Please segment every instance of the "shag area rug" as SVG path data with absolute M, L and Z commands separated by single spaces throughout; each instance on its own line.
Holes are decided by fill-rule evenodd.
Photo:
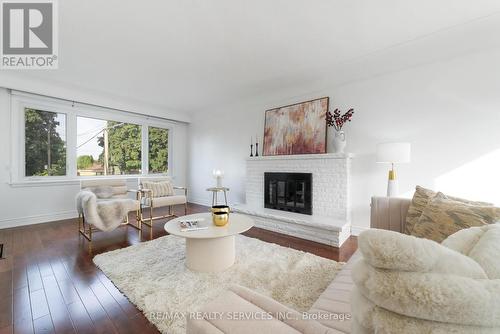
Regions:
M 300 251 L 238 235 L 236 239 L 236 262 L 231 268 L 219 273 L 199 273 L 190 271 L 185 265 L 185 239 L 174 236 L 166 236 L 150 241 L 95 256 L 93 261 L 113 282 L 145 315 L 164 334 L 185 333 L 186 315 L 211 301 L 233 284 L 237 284 L 247 287 L 272 298 L 298 311 L 307 311 L 326 288 L 342 267 L 340 263 Z

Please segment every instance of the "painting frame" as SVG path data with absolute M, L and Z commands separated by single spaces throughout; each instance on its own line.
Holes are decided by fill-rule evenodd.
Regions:
M 265 111 L 264 134 L 262 156 L 302 155 L 307 154 L 325 154 L 327 151 L 327 132 L 326 113 L 329 109 L 329 96 L 313 99 L 279 107 L 269 109 Z M 285 152 L 273 150 L 270 148 L 275 145 L 269 137 L 269 135 L 266 135 L 269 130 L 270 132 L 269 123 L 271 123 L 271 118 L 270 114 L 274 112 L 275 113 L 280 111 L 287 112 L 292 112 L 294 108 L 299 108 L 303 105 L 304 111 L 303 109 L 304 116 L 307 111 L 304 105 L 319 102 L 321 106 L 322 100 L 327 100 L 324 107 L 316 121 L 319 122 L 319 129 L 324 132 L 324 137 L 321 133 L 320 139 L 323 141 L 319 143 L 323 149 L 307 150 L 298 152 L 294 152 L 293 147 L 290 152 Z

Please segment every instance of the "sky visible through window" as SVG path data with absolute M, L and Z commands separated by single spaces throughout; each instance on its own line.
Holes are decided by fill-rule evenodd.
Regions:
M 90 155 L 96 160 L 98 159 L 100 154 L 102 153 L 103 149 L 98 143 L 97 137 L 102 135 L 102 130 L 107 126 L 107 121 L 103 120 L 82 117 L 78 117 L 77 130 L 77 156 Z

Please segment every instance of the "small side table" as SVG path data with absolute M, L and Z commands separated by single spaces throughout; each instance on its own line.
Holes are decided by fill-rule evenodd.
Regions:
M 212 192 L 212 206 L 213 206 L 217 205 L 218 201 L 218 193 L 223 191 L 225 204 L 226 206 L 228 205 L 227 200 L 227 191 L 231 190 L 230 189 L 226 187 L 213 187 L 205 189 Z

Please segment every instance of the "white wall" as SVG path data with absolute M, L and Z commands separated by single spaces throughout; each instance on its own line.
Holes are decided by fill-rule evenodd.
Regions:
M 416 184 L 434 188 L 457 195 L 500 203 L 500 98 L 500 49 L 474 54 L 421 66 L 299 96 L 295 94 L 283 94 L 281 98 L 261 98 L 238 105 L 230 105 L 207 111 L 202 115 L 194 118 L 189 126 L 190 151 L 189 178 L 191 201 L 207 204 L 210 198 L 204 188 L 215 183 L 210 174 L 213 168 L 223 169 L 226 173 L 224 183 L 231 188 L 230 199 L 233 203 L 244 202 L 245 157 L 249 154 L 250 137 L 258 133 L 262 142 L 265 109 L 329 95 L 331 108 L 339 107 L 345 110 L 349 107 L 356 109 L 353 120 L 346 128 L 348 139 L 347 151 L 355 154 L 352 165 L 352 186 L 353 224 L 358 231 L 369 226 L 369 204 L 371 195 L 385 195 L 387 166 L 374 163 L 376 143 L 386 141 L 408 141 L 412 143 L 412 164 L 399 166 L 400 189 L 403 195 L 410 196 Z
M 0 157 L 3 157 L 0 161 L 0 228 L 31 224 L 76 217 L 77 213 L 75 208 L 74 199 L 79 189 L 78 182 L 63 185 L 17 186 L 11 185 L 10 171 L 12 142 L 10 124 L 11 113 L 10 106 L 10 96 L 7 89 L 0 88 Z M 187 132 L 187 125 L 181 123 L 172 125 L 173 129 L 173 163 L 172 168 L 176 184 L 182 185 L 186 183 L 186 176 L 187 156 L 186 152 Z M 135 188 L 137 184 L 137 179 L 129 179 L 130 187 Z M 65 97 L 71 100 L 71 95 Z

